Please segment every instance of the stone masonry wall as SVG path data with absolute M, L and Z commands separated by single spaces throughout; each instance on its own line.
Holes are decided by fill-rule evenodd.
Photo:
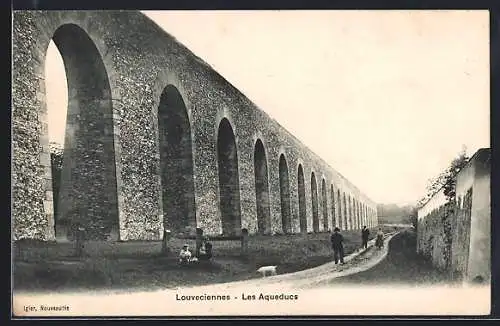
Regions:
M 449 261 L 446 252 L 447 249 L 445 228 L 447 219 L 452 218 L 449 214 L 449 207 L 444 205 L 439 208 L 435 209 L 423 219 L 420 220 L 418 226 L 418 244 L 420 253 L 426 257 L 430 258 L 433 264 L 440 269 L 446 270 L 449 264 Z
M 436 267 L 451 272 L 452 277 L 469 281 L 479 276 L 484 280 L 488 281 L 491 276 L 490 245 L 490 221 L 491 217 L 490 200 L 490 149 L 479 149 L 471 158 L 465 167 L 456 174 L 456 193 L 454 202 L 446 203 L 441 190 L 432 197 L 427 204 L 420 208 L 418 213 L 417 242 L 417 252 L 430 259 Z
M 13 159 L 12 163 L 14 239 L 31 238 L 46 240 L 55 239 L 47 129 L 47 109 L 45 101 L 44 71 L 45 55 L 50 40 L 57 34 L 55 42 L 62 54 L 67 72 L 69 96 L 65 159 L 61 189 L 67 194 L 78 194 L 78 199 L 69 199 L 62 209 L 71 210 L 79 205 L 87 213 L 85 219 L 77 212 L 71 218 L 84 224 L 94 238 L 108 237 L 123 240 L 146 239 L 161 239 L 164 220 L 183 217 L 165 216 L 161 198 L 158 108 L 161 95 L 167 85 L 174 85 L 184 101 L 190 128 L 196 223 L 208 234 L 221 234 L 222 228 L 219 200 L 219 186 L 217 158 L 217 133 L 222 118 L 229 120 L 234 133 L 237 153 L 241 215 L 241 226 L 253 233 L 257 231 L 254 161 L 254 148 L 258 138 L 264 145 L 267 164 L 272 232 L 282 232 L 279 168 L 279 156 L 284 153 L 289 173 L 291 232 L 299 232 L 297 174 L 299 163 L 303 166 L 305 183 L 307 230 L 312 232 L 311 173 L 315 173 L 318 186 L 318 212 L 328 212 L 328 225 L 320 224 L 320 232 L 334 227 L 331 213 L 353 211 L 332 207 L 331 192 L 327 191 L 327 210 L 323 209 L 321 185 L 324 178 L 327 190 L 334 188 L 334 202 L 338 191 L 366 207 L 366 221 L 372 226 L 377 225 L 376 204 L 344 177 L 311 151 L 204 62 L 141 13 L 128 11 L 14 11 L 13 28 L 13 113 Z M 89 38 L 79 51 L 74 51 L 71 30 L 80 38 Z M 75 147 L 82 148 L 77 159 L 66 153 Z M 89 53 L 102 60 L 89 60 Z M 344 216 L 335 216 L 336 226 Z

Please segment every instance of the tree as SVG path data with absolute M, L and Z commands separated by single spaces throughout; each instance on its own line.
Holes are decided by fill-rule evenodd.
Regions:
M 463 168 L 468 164 L 469 158 L 466 153 L 466 148 L 464 147 L 457 157 L 452 161 L 446 172 L 446 178 L 443 187 L 444 188 L 443 192 L 446 197 L 448 202 L 451 202 L 455 200 L 456 188 L 456 174 Z
M 457 155 L 451 162 L 448 167 L 435 178 L 429 179 L 428 184 L 426 188 L 426 193 L 417 203 L 417 208 L 421 207 L 437 192 L 442 188 L 445 195 L 447 199 L 447 203 L 451 203 L 455 200 L 456 174 L 468 163 L 469 159 L 466 153 L 466 148 L 464 144 L 461 151 Z
M 454 217 L 456 213 L 456 204 L 455 200 L 456 190 L 456 176 L 459 171 L 467 165 L 469 158 L 466 153 L 466 148 L 464 145 L 462 149 L 445 170 L 438 175 L 435 179 L 431 179 L 425 196 L 419 200 L 417 207 L 422 207 L 434 194 L 442 189 L 445 196 L 446 200 L 442 208 L 444 213 L 441 214 L 440 220 L 438 225 L 442 225 L 442 229 L 440 231 L 440 238 L 444 241 L 443 256 L 447 269 L 451 267 L 452 236 L 454 227 Z

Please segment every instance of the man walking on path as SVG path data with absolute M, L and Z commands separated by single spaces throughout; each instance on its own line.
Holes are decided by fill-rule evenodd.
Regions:
M 343 237 L 340 233 L 340 229 L 336 226 L 333 233 L 331 236 L 331 240 L 332 246 L 334 253 L 334 259 L 336 265 L 337 263 L 338 265 L 339 259 L 341 264 L 344 264 L 344 254 L 343 241 Z
M 384 234 L 381 228 L 379 228 L 379 229 L 376 236 L 376 245 L 378 249 L 381 249 L 383 245 L 384 239 Z
M 362 230 L 362 247 L 365 249 L 367 249 L 369 236 L 370 233 L 366 226 L 364 226 Z

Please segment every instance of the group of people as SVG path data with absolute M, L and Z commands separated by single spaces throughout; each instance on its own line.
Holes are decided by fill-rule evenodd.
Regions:
M 199 246 L 197 246 L 194 256 L 189 249 L 189 244 L 184 244 L 179 254 L 179 263 L 182 265 L 186 265 L 190 263 L 206 260 L 210 260 L 212 257 L 212 245 L 207 237 L 205 237 Z
M 343 245 L 344 239 L 338 227 L 335 227 L 334 231 L 330 237 L 332 248 L 334 252 L 334 259 L 335 265 L 339 263 L 344 264 L 344 249 Z M 370 232 L 368 228 L 364 226 L 361 232 L 362 244 L 362 248 L 367 249 L 368 247 L 368 243 Z M 382 230 L 380 227 L 377 233 L 375 244 L 378 249 L 382 248 L 384 235 Z
M 202 260 L 208 260 L 212 258 L 212 245 L 207 237 L 203 237 L 201 244 L 197 244 L 194 256 L 189 249 L 189 244 L 184 244 L 179 254 L 179 264 L 184 265 Z M 334 259 L 335 265 L 339 263 L 344 264 L 344 238 L 340 232 L 340 228 L 336 227 L 331 235 L 330 239 L 333 251 L 334 251 Z M 362 244 L 362 248 L 367 249 L 370 232 L 368 228 L 364 226 L 361 232 Z M 383 244 L 384 233 L 380 227 L 376 236 L 375 245 L 378 249 L 382 248 Z

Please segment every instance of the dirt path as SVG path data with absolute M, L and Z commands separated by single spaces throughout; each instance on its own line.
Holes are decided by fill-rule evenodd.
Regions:
M 412 240 L 412 231 L 402 231 L 386 237 L 383 249 L 379 250 L 373 247 L 373 242 L 368 250 L 352 254 L 346 257 L 344 266 L 329 263 L 313 268 L 293 273 L 241 281 L 198 286 L 181 286 L 175 289 L 165 288 L 155 291 L 141 292 L 129 291 L 101 291 L 81 293 L 55 293 L 45 296 L 34 293 L 18 293 L 14 295 L 14 306 L 21 307 L 52 304 L 57 305 L 66 304 L 71 306 L 69 310 L 56 314 L 62 316 L 100 315 L 109 316 L 185 316 L 264 315 L 268 316 L 295 315 L 399 315 L 488 314 L 490 293 L 489 288 L 481 289 L 415 286 L 411 287 L 411 294 L 404 288 L 391 288 L 391 295 L 387 295 L 388 288 L 383 281 L 394 281 L 395 274 L 403 283 L 412 278 L 422 282 L 422 277 L 415 274 L 433 274 L 431 270 L 413 259 L 414 248 L 408 239 Z M 28 315 L 47 316 L 46 312 L 39 310 Z M 346 282 L 354 282 L 355 286 L 334 286 Z M 358 285 L 364 281 L 368 281 L 373 286 Z M 382 296 L 384 300 L 373 300 Z M 476 298 L 471 303 L 470 297 Z
M 298 289 L 308 289 L 314 287 L 320 287 L 330 283 L 333 279 L 358 273 L 365 271 L 373 267 L 382 261 L 387 256 L 389 245 L 389 241 L 398 233 L 392 233 L 387 235 L 384 241 L 384 245 L 382 249 L 375 248 L 374 244 L 374 240 L 369 241 L 369 246 L 366 250 L 356 252 L 346 257 L 343 265 L 332 262 L 313 268 L 293 273 L 279 275 L 270 277 L 218 284 L 214 285 L 187 287 L 187 288 L 208 291 L 212 289 L 222 290 L 225 289 L 250 288 L 269 288 L 278 287 L 281 289 L 289 288 Z
M 453 284 L 446 273 L 437 270 L 428 262 L 424 262 L 417 254 L 415 250 L 416 244 L 416 235 L 414 231 L 410 230 L 405 230 L 396 235 L 388 245 L 388 253 L 386 258 L 379 264 L 368 270 L 338 278 L 330 280 L 330 284 L 352 284 L 375 285 L 382 285 L 386 284 L 395 285 L 404 285 L 408 286 L 420 285 Z

